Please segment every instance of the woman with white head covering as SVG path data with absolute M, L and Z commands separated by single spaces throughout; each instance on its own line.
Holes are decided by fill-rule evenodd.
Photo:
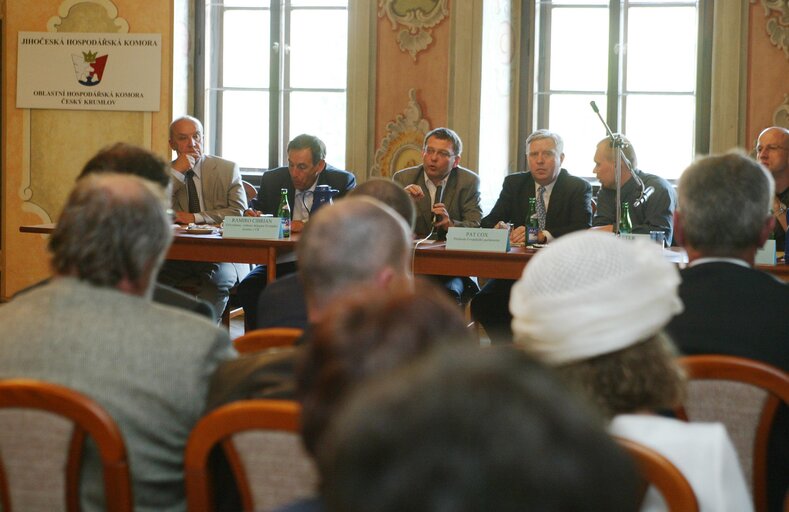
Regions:
M 676 407 L 684 397 L 684 376 L 674 360 L 674 348 L 662 329 L 674 315 L 682 311 L 682 303 L 678 297 L 679 273 L 649 242 L 625 241 L 606 233 L 587 231 L 566 235 L 538 253 L 528 264 L 520 280 L 513 286 L 510 303 L 515 342 L 556 369 L 611 420 L 609 429 L 612 434 L 631 439 L 657 450 L 678 467 L 694 489 L 702 512 L 751 511 L 753 507 L 735 451 L 723 425 L 716 423 L 688 423 L 656 415 L 654 411 Z M 668 510 L 657 490 L 649 489 L 641 511 Z

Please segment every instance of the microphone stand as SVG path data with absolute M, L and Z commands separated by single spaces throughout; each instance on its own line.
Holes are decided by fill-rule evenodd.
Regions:
M 618 236 L 621 222 L 621 172 L 622 158 L 626 158 L 623 154 L 623 148 L 628 146 L 621 134 L 614 134 L 601 115 L 595 101 L 591 101 L 590 105 L 598 117 L 605 128 L 608 136 L 612 142 L 612 147 L 616 150 L 615 169 L 616 201 L 616 211 L 614 231 Z M 635 173 L 631 166 L 631 173 Z M 643 194 L 643 186 L 642 191 Z

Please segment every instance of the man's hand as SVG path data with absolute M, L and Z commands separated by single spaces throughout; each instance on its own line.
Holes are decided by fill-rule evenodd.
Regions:
M 192 213 L 181 211 L 176 211 L 175 214 L 174 222 L 178 224 L 185 224 L 187 225 L 195 222 L 195 215 Z
M 244 216 L 257 217 L 262 216 L 261 212 L 258 211 L 251 208 L 249 208 L 244 211 Z
M 510 242 L 514 244 L 526 243 L 526 226 L 520 226 L 513 229 L 510 234 Z
M 424 193 L 421 187 L 415 184 L 410 184 L 403 188 L 414 200 L 418 200 L 424 197 Z
M 291 221 L 291 233 L 299 233 L 303 230 L 305 226 L 305 222 L 303 221 L 302 221 L 295 220 Z
M 196 163 L 200 156 L 195 152 L 190 153 L 178 153 L 176 160 L 172 163 L 171 167 L 175 170 L 179 172 L 184 173 L 190 169 L 193 169 Z
M 448 211 L 443 203 L 435 203 L 432 209 L 432 213 L 436 215 L 438 219 L 434 223 L 434 227 L 442 229 L 447 231 L 449 227 L 453 227 L 454 224 L 449 217 Z
M 613 232 L 613 225 L 604 225 L 602 226 L 598 226 L 592 227 L 589 229 L 596 230 L 609 232 Z

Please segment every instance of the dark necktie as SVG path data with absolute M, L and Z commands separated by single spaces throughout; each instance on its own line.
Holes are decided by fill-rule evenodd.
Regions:
M 194 182 L 194 178 L 195 172 L 190 168 L 185 174 L 185 179 L 187 187 L 188 195 L 188 203 L 189 213 L 196 213 L 200 212 L 200 206 L 199 199 L 195 183 Z
M 541 231 L 545 229 L 545 224 L 546 212 L 544 199 L 545 187 L 541 185 L 538 189 L 538 194 L 536 207 L 538 219 L 539 227 Z

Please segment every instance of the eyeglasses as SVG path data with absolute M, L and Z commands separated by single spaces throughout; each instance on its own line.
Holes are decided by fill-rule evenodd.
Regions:
M 789 148 L 783 146 L 772 144 L 773 145 L 761 146 L 757 146 L 756 148 L 756 152 L 758 153 L 771 152 L 782 150 L 789 150 Z
M 448 159 L 456 155 L 444 150 L 437 150 L 433 148 L 424 148 L 423 153 L 431 157 L 437 154 L 440 158 Z

